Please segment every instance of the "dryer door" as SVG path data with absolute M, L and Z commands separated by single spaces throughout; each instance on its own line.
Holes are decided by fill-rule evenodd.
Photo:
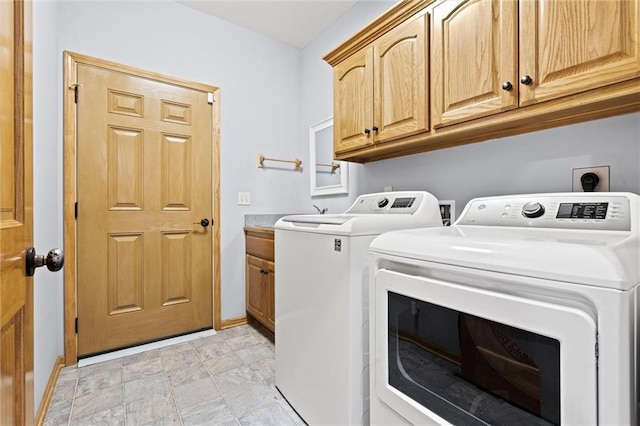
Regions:
M 442 424 L 597 424 L 597 378 L 596 349 L 597 327 L 592 314 L 576 308 L 491 291 L 382 269 L 376 272 L 373 283 L 374 302 L 372 355 L 376 396 L 392 409 L 413 424 L 435 423 Z M 371 424 L 377 423 L 372 411 Z

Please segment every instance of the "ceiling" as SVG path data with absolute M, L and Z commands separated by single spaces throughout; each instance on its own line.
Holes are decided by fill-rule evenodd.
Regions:
M 263 0 L 259 1 L 243 0 L 177 0 L 177 2 L 239 26 L 267 36 L 299 48 L 304 47 L 357 2 L 367 0 Z

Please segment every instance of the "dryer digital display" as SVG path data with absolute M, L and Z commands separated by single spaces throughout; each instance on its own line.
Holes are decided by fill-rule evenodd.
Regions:
M 605 220 L 609 202 L 590 202 L 588 203 L 562 203 L 560 204 L 556 218 L 561 219 L 596 219 Z

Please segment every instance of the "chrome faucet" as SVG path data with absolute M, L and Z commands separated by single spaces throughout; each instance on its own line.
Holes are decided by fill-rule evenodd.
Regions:
M 325 214 L 328 210 L 328 208 L 325 208 L 321 209 L 317 206 L 314 203 L 313 205 L 319 214 Z

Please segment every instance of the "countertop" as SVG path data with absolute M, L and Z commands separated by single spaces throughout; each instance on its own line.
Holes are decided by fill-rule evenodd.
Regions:
M 287 213 L 283 214 L 246 214 L 245 216 L 244 225 L 245 227 L 273 229 L 276 222 L 282 217 L 297 213 Z

